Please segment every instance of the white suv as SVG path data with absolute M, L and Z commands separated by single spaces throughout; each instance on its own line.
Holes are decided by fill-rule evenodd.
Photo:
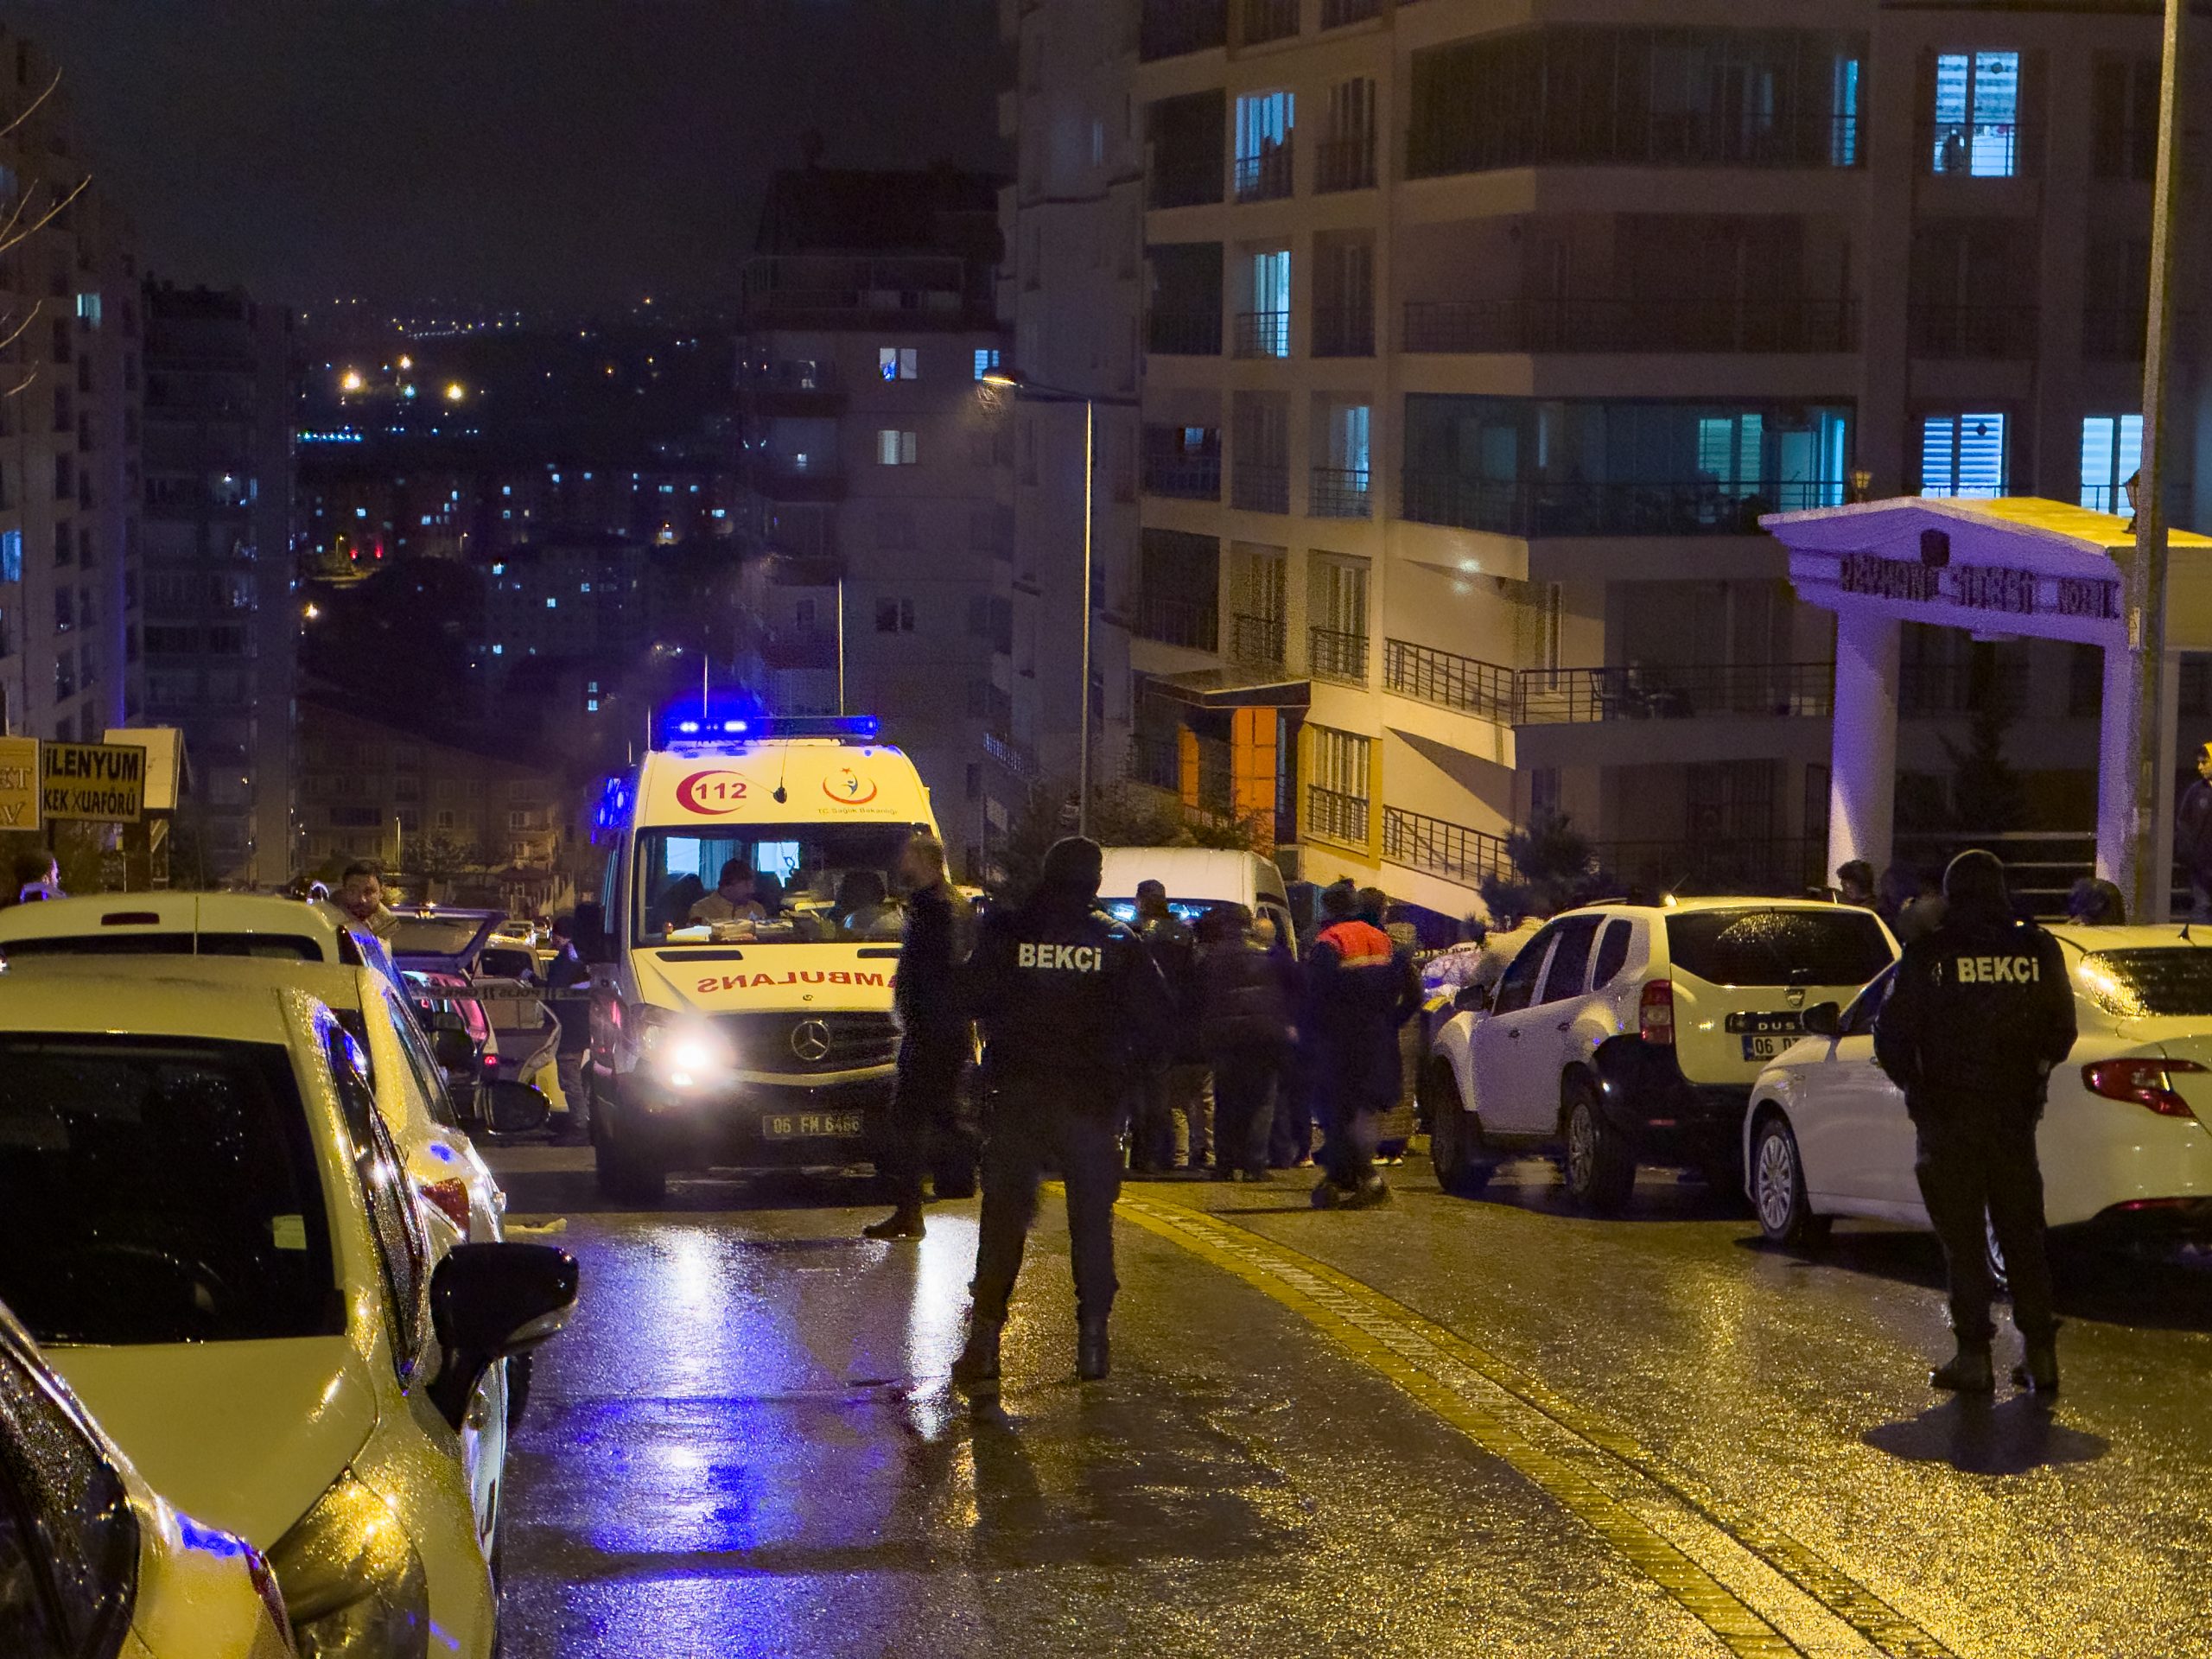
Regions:
M 1815 900 L 1710 897 L 1657 906 L 1601 905 L 1560 915 L 1530 939 L 1500 980 L 1489 1008 L 1461 1011 L 1440 1031 L 1422 1083 L 1437 1175 L 1448 1192 L 1475 1192 L 1505 1156 L 1560 1149 L 1567 1192 L 1585 1209 L 1610 1214 L 1626 1205 L 1638 1164 L 1703 1169 L 1732 1192 L 1744 1111 L 1758 1071 L 1802 1034 L 1803 1009 L 1824 1002 L 1847 1002 L 1897 956 L 1897 942 L 1872 912 Z

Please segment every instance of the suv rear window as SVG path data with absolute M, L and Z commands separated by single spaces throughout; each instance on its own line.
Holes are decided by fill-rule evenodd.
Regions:
M 2098 1007 L 2120 1019 L 2212 1015 L 2212 951 L 2196 947 L 2154 947 L 2094 952 L 2084 956 L 2079 969 L 2080 982 Z
M 1744 986 L 1861 986 L 1891 963 L 1891 948 L 1873 913 L 1849 906 L 1820 909 L 1746 906 L 1669 915 L 1666 919 L 1669 957 L 1674 969 L 1714 984 Z
M 9 957 L 187 955 L 198 955 L 316 962 L 323 960 L 323 950 L 312 938 L 284 934 L 236 932 L 137 932 L 28 937 L 0 944 L 0 953 Z

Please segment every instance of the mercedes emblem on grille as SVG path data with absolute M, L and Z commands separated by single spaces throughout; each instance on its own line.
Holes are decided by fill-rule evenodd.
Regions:
M 828 1058 L 831 1048 L 831 1037 L 827 1023 L 819 1020 L 807 1020 L 795 1027 L 791 1035 L 790 1045 L 795 1055 L 804 1063 L 817 1063 Z

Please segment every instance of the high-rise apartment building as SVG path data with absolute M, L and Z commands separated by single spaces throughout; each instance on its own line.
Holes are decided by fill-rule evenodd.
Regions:
M 2113 508 L 2136 454 L 2158 40 L 2150 11 L 1789 5 L 1760 12 L 1635 3 L 1509 9 L 1469 0 L 1005 0 L 1020 64 L 1007 123 L 1023 146 L 1011 276 L 1025 346 L 1140 339 L 1137 525 L 1106 556 L 1133 568 L 1129 673 L 1138 771 L 1209 808 L 1254 811 L 1272 791 L 1307 876 L 1351 875 L 1447 914 L 1465 913 L 1510 828 L 1565 810 L 1624 880 L 1793 884 L 1819 879 L 1827 810 L 1832 620 L 1796 601 L 1761 512 L 1840 504 L 1853 493 L 2038 494 Z M 1995 683 L 2022 717 L 2006 739 L 2037 814 L 2087 824 L 2098 680 L 2063 648 L 1907 629 L 1901 798 L 1936 816 L 1967 707 Z M 1142 228 L 1123 232 L 1104 201 L 1058 208 L 1048 177 L 1110 194 L 1115 157 L 1141 156 Z M 2187 475 L 2212 484 L 2201 384 L 2185 362 L 2175 406 Z M 1141 284 L 1067 279 L 1141 258 Z M 2175 499 L 2183 522 L 2204 522 L 2188 477 Z
M 127 226 L 86 179 L 54 65 L 27 41 L 0 33 L 0 727 L 13 734 L 89 741 L 138 715 L 130 651 L 138 476 L 140 327 L 137 272 Z
M 189 764 L 200 875 L 212 883 L 270 886 L 289 880 L 302 859 L 295 794 L 294 698 L 298 628 L 293 529 L 292 327 L 288 310 L 257 304 L 245 294 L 149 283 L 144 290 L 144 515 L 140 537 L 145 721 L 182 729 Z
M 957 871 L 981 874 L 1022 797 L 1030 767 L 1015 738 L 1008 420 L 983 383 L 1005 356 L 993 287 L 1001 256 L 997 180 L 944 169 L 861 173 L 810 167 L 774 179 L 743 279 L 739 399 L 750 632 L 742 650 L 747 677 L 777 712 L 847 712 L 881 716 L 887 736 L 911 753 L 930 788 Z

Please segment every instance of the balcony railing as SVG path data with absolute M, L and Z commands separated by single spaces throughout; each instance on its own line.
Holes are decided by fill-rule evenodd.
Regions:
M 741 365 L 739 384 L 748 391 L 793 393 L 835 393 L 842 389 L 835 361 L 818 359 L 756 360 Z
M 1374 188 L 1376 183 L 1376 147 L 1371 137 L 1326 139 L 1316 144 L 1314 153 L 1314 189 L 1317 194 L 1332 194 Z
M 1595 843 L 1593 849 L 1599 868 L 1654 902 L 1666 893 L 1797 895 L 1822 884 L 1827 842 L 1812 839 L 1719 835 L 1676 841 L 1618 841 Z
M 1599 536 L 1757 534 L 1761 514 L 1840 505 L 1845 499 L 1841 481 L 1777 480 L 1729 486 L 1710 481 L 1613 483 L 1491 481 L 1449 473 L 1408 468 L 1403 475 L 1401 515 L 1404 519 L 1523 537 Z
M 1147 205 L 1153 209 L 1217 204 L 1223 200 L 1224 179 L 1218 151 L 1210 156 L 1187 159 L 1154 159 L 1147 183 Z
M 1376 332 L 1372 304 L 1316 306 L 1313 315 L 1313 354 L 1317 357 L 1370 357 L 1375 354 Z
M 1465 656 L 1397 639 L 1385 639 L 1384 682 L 1386 690 L 1502 722 L 1512 722 L 1518 709 L 1515 670 Z
M 988 269 L 960 257 L 935 256 L 871 257 L 818 254 L 759 255 L 747 261 L 741 272 L 741 305 L 747 316 L 791 319 L 898 319 L 911 326 L 935 321 L 944 327 L 988 311 L 992 303 Z
M 1243 358 L 1286 358 L 1289 356 L 1290 314 L 1287 309 L 1240 313 L 1236 319 L 1235 355 Z
M 1325 30 L 1376 18 L 1381 14 L 1381 0 L 1322 0 L 1319 28 Z
M 1295 36 L 1299 32 L 1301 0 L 1242 0 L 1242 40 L 1244 44 L 1253 44 Z
M 1245 203 L 1284 199 L 1294 194 L 1293 149 L 1287 144 L 1268 149 L 1261 155 L 1238 158 L 1235 164 L 1235 191 L 1237 202 Z
M 1195 311 L 1154 310 L 1147 318 L 1147 349 L 1154 354 L 1218 356 L 1222 349 L 1222 318 L 1219 309 Z
M 1310 836 L 1356 847 L 1366 847 L 1370 833 L 1370 804 L 1367 798 L 1312 785 L 1307 788 L 1306 830 Z
M 1218 610 L 1213 602 L 1176 599 L 1160 595 L 1140 594 L 1131 630 L 1135 636 L 1159 643 L 1208 652 L 1217 650 Z
M 1478 888 L 1484 876 L 1511 879 L 1512 867 L 1503 838 L 1468 827 L 1385 804 L 1383 810 L 1382 853 L 1383 861 L 1431 874 L 1468 888 Z
M 1231 617 L 1230 654 L 1233 660 L 1244 666 L 1269 671 L 1281 671 L 1286 662 L 1286 625 L 1283 617 L 1236 613 Z
M 1937 175 L 1992 178 L 2022 176 L 2036 172 L 2034 136 L 2016 124 L 1979 124 L 1972 122 L 1926 122 L 1917 128 L 1919 151 L 1926 171 Z
M 1908 312 L 1910 349 L 1914 356 L 1930 359 L 2028 359 L 2037 355 L 2037 311 L 2033 306 L 1913 305 Z
M 1217 501 L 1221 493 L 1221 462 L 1218 456 L 1146 455 L 1142 471 L 1142 487 L 1145 493 L 1158 497 Z
M 1313 677 L 1363 685 L 1368 678 L 1369 638 L 1363 632 L 1347 632 L 1315 625 L 1308 629 L 1308 670 Z
M 1248 461 L 1239 459 L 1233 467 L 1231 480 L 1231 506 L 1241 510 L 1274 513 L 1288 512 L 1288 467 L 1280 464 Z
M 1352 469 L 1316 467 L 1311 469 L 1307 512 L 1310 518 L 1366 518 L 1371 516 L 1370 473 L 1367 468 Z
M 1621 720 L 1666 720 L 1719 715 L 1824 718 L 1833 713 L 1834 666 L 1829 663 L 1646 667 L 1636 666 L 1522 671 L 1518 676 L 1516 724 L 1592 723 Z
M 1130 780 L 1168 791 L 1180 791 L 1180 760 L 1179 740 L 1172 734 L 1135 733 L 1131 739 L 1128 775 Z
M 1760 301 L 1569 298 L 1511 298 L 1485 301 L 1408 302 L 1404 308 L 1403 348 L 1409 353 L 1847 353 L 1856 349 L 1856 306 L 1845 301 L 1802 299 Z
M 1143 0 L 1140 28 L 1140 56 L 1148 61 L 1224 46 L 1227 35 L 1227 0 Z

